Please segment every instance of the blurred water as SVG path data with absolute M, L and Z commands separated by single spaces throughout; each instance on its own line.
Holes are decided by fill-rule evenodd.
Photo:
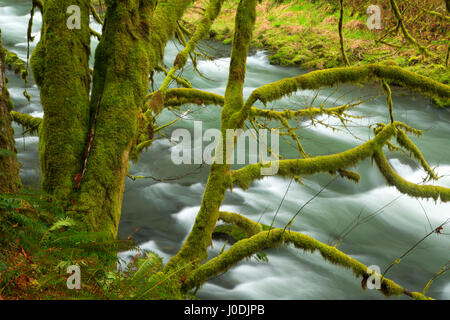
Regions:
M 333 182 L 317 199 L 307 206 L 296 220 L 292 229 L 312 236 L 323 242 L 334 241 L 358 216 L 365 217 L 387 205 L 378 215 L 349 234 L 339 248 L 367 265 L 378 265 L 383 270 L 431 230 L 430 224 L 435 227 L 450 217 L 450 205 L 401 196 L 394 188 L 387 187 L 382 177 L 369 161 L 364 161 L 355 169 L 363 178 L 359 185 L 339 179 Z M 370 290 L 363 292 L 359 280 L 355 279 L 350 271 L 328 264 L 317 254 L 307 254 L 295 249 L 285 247 L 268 250 L 269 264 L 252 259 L 241 262 L 227 273 L 207 283 L 198 293 L 201 299 L 383 299 L 382 295 Z M 120 237 L 131 235 L 146 249 L 159 253 L 166 261 L 179 250 L 192 225 L 200 204 L 209 168 L 205 167 L 180 180 L 162 183 L 151 180 L 127 181 L 119 232 Z M 365 119 L 353 119 L 346 129 L 335 131 L 323 126 L 314 127 L 307 121 L 298 124 L 304 146 L 308 153 L 316 155 L 333 153 L 356 146 L 372 136 L 368 126 L 381 121 L 388 122 L 388 114 L 385 100 L 378 86 L 368 85 L 363 87 L 347 86 L 319 91 L 304 91 L 272 104 L 276 108 L 297 108 L 314 99 L 314 104 L 330 106 L 367 98 L 371 100 L 357 107 L 351 114 L 364 115 Z M 437 109 L 430 105 L 429 100 L 401 89 L 394 88 L 395 119 L 426 131 L 424 137 L 415 140 L 432 166 L 438 166 L 438 172 L 443 175 L 450 174 L 450 112 Z M 449 260 L 450 236 L 433 234 L 401 263 L 389 272 L 389 276 L 410 290 L 420 291 L 439 268 Z M 228 193 L 222 209 L 241 213 L 253 219 L 270 224 L 290 181 L 275 177 L 256 182 L 246 193 L 238 188 Z M 29 1 L 0 0 L 0 26 L 5 46 L 26 60 L 26 32 L 29 14 Z M 203 48 L 218 57 L 212 61 L 200 61 L 198 68 L 207 78 L 199 77 L 189 65 L 183 74 L 198 88 L 223 95 L 228 75 L 229 47 L 204 42 Z M 131 166 L 130 174 L 161 177 L 174 177 L 191 170 L 196 166 L 176 166 L 170 161 L 171 150 L 175 145 L 161 138 Z M 300 207 L 330 181 L 330 175 L 320 175 L 313 177 L 303 177 L 303 185 L 293 183 L 277 216 L 275 227 L 283 227 Z M 264 52 L 252 52 L 249 58 L 244 94 L 248 96 L 257 87 L 283 78 L 298 75 L 302 70 L 270 66 Z M 19 159 L 23 164 L 21 175 L 25 185 L 39 186 L 38 137 L 22 136 L 22 128 L 15 126 Z M 27 86 L 14 74 L 9 73 L 9 89 L 17 111 L 43 117 L 38 89 L 31 80 Z M 212 106 L 202 108 L 186 105 L 179 113 L 189 109 L 193 113 L 165 132 L 169 137 L 172 129 L 179 128 L 193 129 L 193 120 L 202 120 L 204 129 L 219 127 L 220 108 Z M 390 161 L 397 172 L 407 179 L 418 182 L 425 176 L 415 163 L 400 154 L 390 154 Z M 430 288 L 429 294 L 435 298 L 450 299 L 450 273 L 438 279 Z M 171 42 L 167 47 L 165 63 L 170 66 L 179 48 Z M 296 156 L 295 148 L 282 141 L 281 149 L 287 158 Z M 178 113 L 165 111 L 157 121 L 163 124 L 175 118 Z M 37 37 L 31 48 L 38 42 L 41 19 L 40 14 L 36 14 L 33 32 Z M 213 256 L 223 248 L 223 242 L 215 241 L 209 253 Z M 27 102 L 22 93 L 25 87 L 32 96 L 31 104 Z M 338 121 L 322 117 L 323 123 L 340 126 Z M 450 187 L 450 177 L 438 181 L 440 185 Z M 92 22 L 93 29 L 100 31 L 99 26 Z M 93 50 L 98 41 L 92 40 Z M 122 253 L 123 258 L 132 253 Z

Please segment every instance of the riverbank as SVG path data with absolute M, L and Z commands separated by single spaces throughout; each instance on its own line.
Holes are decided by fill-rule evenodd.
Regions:
M 303 69 L 314 70 L 343 66 L 340 50 L 338 30 L 339 12 L 337 5 L 326 1 L 314 2 L 307 0 L 283 1 L 263 0 L 258 5 L 258 13 L 252 45 L 268 51 L 271 64 L 286 66 L 298 66 Z M 446 63 L 449 23 L 421 12 L 417 16 L 405 17 L 406 24 L 411 25 L 419 19 L 425 19 L 431 26 L 421 26 L 421 30 L 413 30 L 412 34 L 422 44 L 429 45 L 428 50 L 434 55 L 429 57 L 422 55 L 418 49 L 407 43 L 400 32 L 383 38 L 382 43 L 376 41 L 385 35 L 387 30 L 396 24 L 385 1 L 379 1 L 383 11 L 382 30 L 368 30 L 366 7 L 349 4 L 345 11 L 343 30 L 346 53 L 352 65 L 363 65 L 383 61 L 396 65 L 446 84 L 450 83 L 450 77 Z M 224 4 L 221 13 L 211 28 L 210 38 L 225 44 L 231 44 L 234 31 L 234 23 L 237 1 L 226 0 Z M 199 9 L 208 1 L 198 0 L 183 18 L 192 31 L 203 12 Z M 435 103 L 442 107 L 450 107 L 449 100 Z M 423 37 L 428 38 L 424 43 Z

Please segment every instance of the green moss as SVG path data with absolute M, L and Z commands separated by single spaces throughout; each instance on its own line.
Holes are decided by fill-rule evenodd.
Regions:
M 195 260 L 195 265 L 207 259 L 207 249 L 211 242 L 214 229 L 219 216 L 219 209 L 225 197 L 225 193 L 228 186 L 230 186 L 230 164 L 221 164 L 214 162 L 211 167 L 209 177 L 203 197 L 202 204 L 193 227 L 181 250 L 169 261 L 164 270 L 171 270 L 179 266 Z M 234 35 L 233 46 L 231 57 L 229 77 L 225 95 L 224 105 L 221 116 L 221 128 L 223 140 L 219 144 L 217 148 L 222 148 L 222 154 L 226 155 L 226 130 L 239 128 L 244 124 L 236 120 L 235 114 L 243 107 L 243 87 L 245 75 L 247 58 L 253 30 L 256 18 L 256 0 L 239 1 L 239 3 L 235 21 L 236 31 Z
M 421 53 L 427 56 L 431 56 L 432 55 L 428 50 L 428 49 L 418 43 L 411 35 L 405 26 L 403 19 L 403 18 L 395 0 L 390 0 L 391 7 L 398 22 L 400 28 L 406 40 L 418 48 Z
M 258 100 L 265 104 L 272 101 L 276 100 L 300 90 L 309 90 L 318 89 L 322 87 L 330 87 L 341 84 L 348 83 L 359 83 L 376 78 L 401 84 L 408 88 L 433 97 L 450 98 L 450 86 L 443 84 L 431 79 L 408 71 L 402 68 L 383 64 L 372 64 L 370 65 L 342 68 L 335 68 L 326 70 L 314 71 L 297 77 L 285 79 L 269 84 L 263 86 L 253 91 L 247 100 L 243 109 L 242 117 L 246 118 L 253 104 Z
M 37 133 L 41 124 L 42 124 L 42 119 L 33 117 L 27 114 L 11 111 L 10 113 L 13 121 L 19 124 L 24 128 L 30 132 L 35 133 Z
M 364 159 L 372 156 L 377 148 L 384 145 L 395 133 L 395 123 L 385 127 L 375 138 L 355 148 L 334 155 L 313 157 L 315 158 L 300 159 L 280 160 L 278 162 L 279 169 L 277 175 L 287 177 L 294 177 L 304 175 L 309 175 L 321 172 L 337 172 L 343 169 L 354 166 Z M 243 189 L 248 189 L 254 180 L 264 178 L 261 174 L 262 163 L 249 165 L 243 168 L 232 172 L 232 182 Z M 274 165 L 270 162 L 263 165 L 265 166 Z M 358 178 L 351 175 L 354 179 Z
M 227 242 L 232 244 L 236 242 L 249 237 L 247 233 L 243 229 L 238 226 L 231 224 L 227 224 L 225 225 L 220 225 L 215 228 L 213 234 L 213 238 L 223 238 L 228 241 Z
M 377 149 L 374 154 L 374 158 L 377 165 L 380 171 L 383 175 L 387 181 L 388 185 L 394 186 L 401 192 L 409 195 L 416 198 L 430 198 L 436 200 L 440 199 L 443 202 L 450 202 L 450 189 L 445 187 L 428 185 L 418 185 L 407 181 L 396 173 L 392 168 L 387 160 L 385 156 L 380 149 Z
M 264 249 L 277 247 L 283 244 L 292 244 L 297 248 L 312 253 L 318 251 L 325 260 L 335 265 L 351 270 L 356 277 L 361 277 L 366 280 L 372 273 L 367 267 L 334 247 L 322 243 L 306 235 L 281 229 L 272 229 L 274 230 L 261 232 L 250 238 L 239 241 L 224 253 L 209 261 L 188 275 L 182 289 L 186 291 L 193 288 L 199 288 L 205 281 L 226 271 L 238 262 L 247 257 Z M 380 291 L 387 296 L 406 294 L 410 295 L 414 298 L 425 298 L 423 295 L 415 293 L 411 294 L 403 288 L 394 282 L 386 278 L 382 278 Z
M 80 209 L 84 209 L 90 212 L 85 218 L 88 225 L 95 230 L 104 230 L 115 238 L 120 217 L 124 183 L 128 170 L 130 153 L 136 143 L 139 120 L 139 110 L 143 107 L 148 88 L 148 80 L 151 73 L 162 61 L 164 47 L 173 34 L 178 20 L 190 1 L 177 1 L 173 0 L 157 1 L 145 1 L 134 0 L 126 2 L 113 1 L 107 10 L 104 25 L 103 36 L 96 51 L 92 95 L 90 107 L 91 119 L 95 119 L 94 145 L 87 162 L 86 173 L 82 181 L 78 199 Z
M 74 176 L 81 170 L 87 133 L 89 128 L 89 102 L 90 80 L 88 60 L 90 53 L 89 6 L 87 2 L 82 0 L 47 0 L 44 7 L 42 32 L 41 39 L 32 57 L 32 68 L 36 82 L 41 88 L 41 100 L 44 112 L 44 119 L 39 131 L 40 135 L 39 145 L 40 161 L 44 190 L 62 199 L 68 200 L 74 186 Z M 66 24 L 68 16 L 60 13 L 66 11 L 70 5 L 78 5 L 81 10 L 81 30 L 69 30 Z
M 14 136 L 14 131 L 11 125 L 11 117 L 10 112 L 13 108 L 13 104 L 8 91 L 5 66 L 5 51 L 2 45 L 1 34 L 1 29 L 0 32 L 0 192 L 8 193 L 17 192 L 21 184 L 19 174 L 19 166 L 17 159 Z
M 43 85 L 44 78 L 45 62 L 45 46 L 43 41 L 40 41 L 36 46 L 33 51 L 32 55 L 30 59 L 30 64 L 34 80 L 36 84 L 40 87 Z
M 26 77 L 27 79 L 28 73 L 25 62 L 19 58 L 17 54 L 13 52 L 11 52 L 5 49 L 3 49 L 6 55 L 5 60 L 6 67 L 11 70 L 20 75 L 25 81 Z

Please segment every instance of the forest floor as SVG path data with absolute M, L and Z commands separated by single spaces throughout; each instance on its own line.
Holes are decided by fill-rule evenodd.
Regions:
M 340 50 L 338 28 L 339 8 L 325 1 L 315 2 L 307 0 L 282 1 L 279 5 L 272 0 L 263 0 L 258 5 L 258 12 L 252 45 L 256 48 L 267 50 L 269 54 L 269 59 L 272 64 L 287 66 L 297 66 L 307 70 L 313 70 L 343 66 Z M 428 21 L 425 29 L 411 31 L 413 35 L 421 45 L 427 46 L 433 57 L 426 57 L 420 54 L 418 49 L 406 42 L 401 32 L 389 35 L 384 38 L 382 43 L 376 41 L 385 35 L 390 28 L 395 25 L 389 6 L 383 7 L 383 15 L 382 30 L 370 30 L 367 25 L 368 17 L 365 6 L 357 8 L 350 6 L 345 11 L 343 30 L 347 55 L 352 65 L 376 63 L 382 61 L 405 68 L 416 73 L 427 76 L 446 84 L 450 83 L 450 78 L 446 62 L 449 31 L 449 23 L 433 18 L 433 21 Z M 234 31 L 234 23 L 237 1 L 227 0 L 224 4 L 221 13 L 211 28 L 210 37 L 225 44 L 231 44 Z M 184 17 L 185 22 L 193 29 L 203 13 L 202 9 L 207 4 L 207 0 L 198 0 Z M 421 21 L 428 18 L 424 12 L 419 12 L 417 16 L 405 17 L 406 26 L 416 26 L 415 21 Z

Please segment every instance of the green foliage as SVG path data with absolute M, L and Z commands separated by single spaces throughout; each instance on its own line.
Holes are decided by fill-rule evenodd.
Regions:
M 147 278 L 161 269 L 162 261 L 156 254 L 149 252 L 141 259 L 139 255 L 118 271 L 115 265 L 119 262 L 117 256 L 118 251 L 136 249 L 133 243 L 129 241 L 111 240 L 108 234 L 77 230 L 78 223 L 66 213 L 58 201 L 46 194 L 25 190 L 19 194 L 13 195 L 0 194 L 0 264 L 0 294 L 3 298 L 46 299 L 66 298 L 85 299 L 124 299 L 133 297 L 136 290 L 148 290 Z M 82 278 L 82 290 L 78 291 L 68 290 L 66 286 L 67 275 L 66 268 L 72 265 L 80 265 Z

